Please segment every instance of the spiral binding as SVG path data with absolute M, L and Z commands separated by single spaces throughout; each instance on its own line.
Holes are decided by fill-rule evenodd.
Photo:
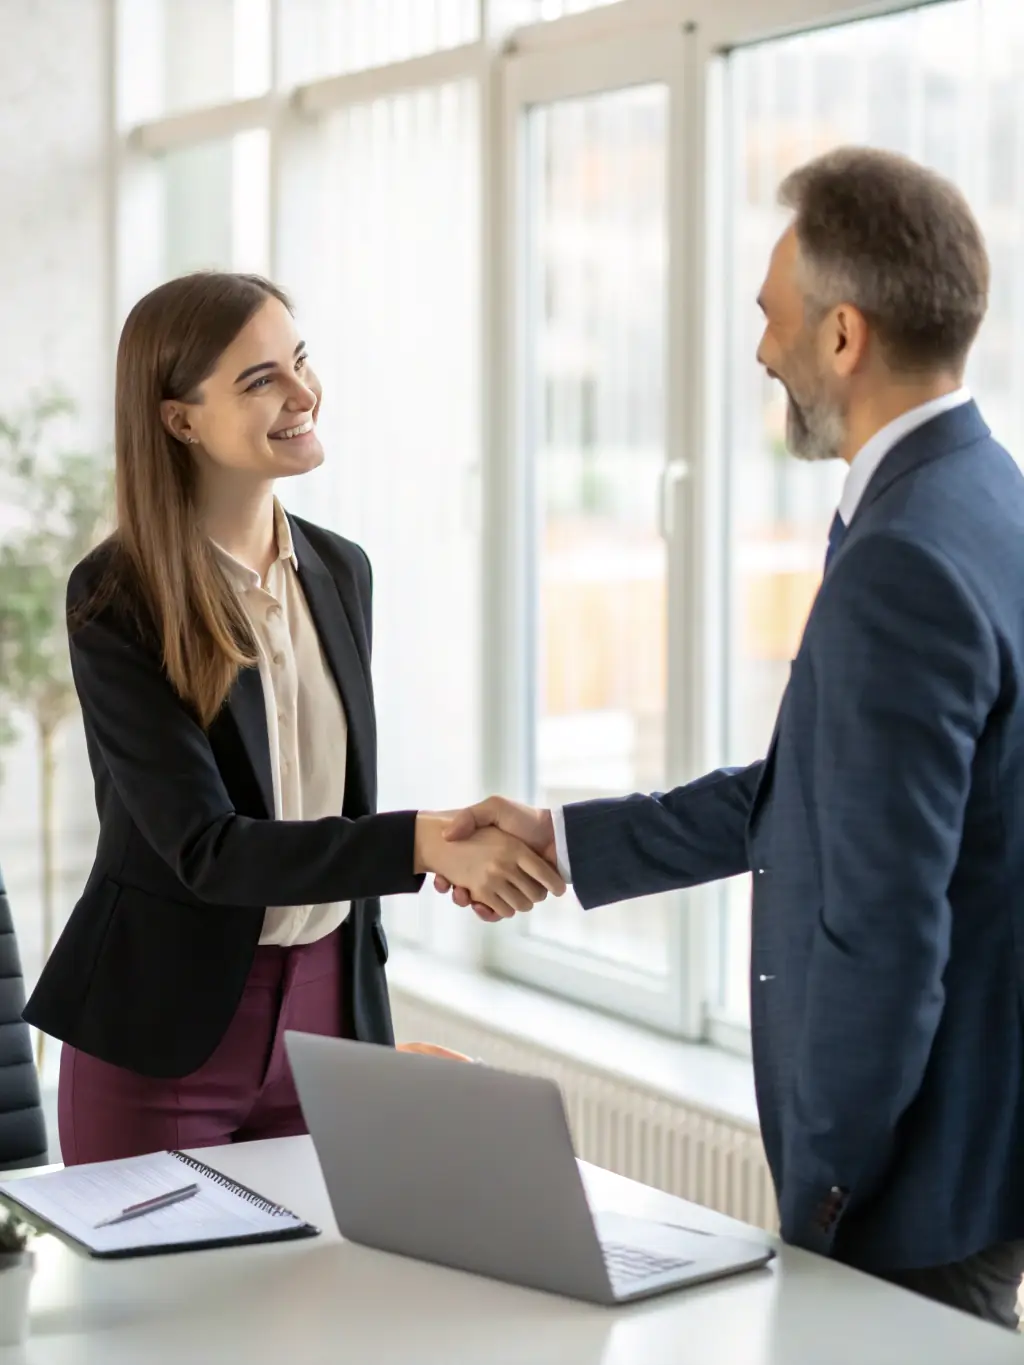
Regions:
M 177 1159 L 221 1187 L 226 1188 L 232 1193 L 271 1216 L 293 1218 L 297 1217 L 291 1211 L 267 1199 L 202 1162 L 179 1151 L 175 1151 L 171 1154 Z

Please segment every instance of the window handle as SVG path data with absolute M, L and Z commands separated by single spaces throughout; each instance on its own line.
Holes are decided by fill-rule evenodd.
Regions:
M 659 485 L 659 523 L 660 533 L 665 541 L 671 541 L 675 532 L 675 515 L 678 487 L 690 474 L 689 465 L 683 460 L 673 460 L 666 463 L 662 472 Z

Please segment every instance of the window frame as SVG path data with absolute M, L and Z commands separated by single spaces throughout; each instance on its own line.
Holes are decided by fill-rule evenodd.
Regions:
M 685 207 L 689 195 L 687 160 L 671 152 L 688 120 L 686 35 L 677 24 L 668 30 L 643 28 L 516 51 L 503 64 L 501 146 L 504 169 L 505 291 L 501 308 L 503 429 L 493 434 L 493 470 L 503 489 L 502 516 L 492 521 L 487 543 L 500 536 L 490 577 L 488 617 L 497 628 L 493 658 L 500 660 L 500 684 L 492 671 L 484 708 L 491 730 L 489 786 L 531 800 L 535 712 L 532 682 L 535 570 L 532 516 L 532 471 L 527 451 L 526 348 L 529 324 L 528 301 L 535 284 L 528 276 L 527 121 L 532 110 L 565 101 L 654 84 L 667 93 L 666 202 L 668 257 L 665 376 L 685 370 L 687 309 L 684 302 L 688 240 Z M 700 1036 L 700 1013 L 686 1014 L 698 998 L 683 979 L 694 949 L 690 937 L 699 927 L 686 895 L 675 893 L 676 915 L 668 934 L 669 973 L 662 979 L 522 933 L 517 925 L 504 925 L 487 937 L 485 963 L 488 969 L 682 1036 Z M 661 477 L 668 602 L 679 604 L 688 575 L 685 560 L 693 508 L 686 480 L 672 477 L 685 467 L 686 433 L 677 387 L 666 381 L 665 453 Z M 687 713 L 689 669 L 678 667 L 688 613 L 684 596 L 682 610 L 670 607 L 666 623 L 669 696 L 684 700 L 666 711 L 666 772 L 670 786 L 687 767 L 685 727 L 678 722 Z M 594 22 L 605 16 L 603 8 L 580 16 Z

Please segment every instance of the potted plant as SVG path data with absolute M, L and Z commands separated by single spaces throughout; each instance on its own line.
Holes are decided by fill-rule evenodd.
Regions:
M 11 718 L 16 714 L 33 721 L 38 743 L 42 943 L 44 961 L 52 949 L 56 929 L 58 884 L 56 774 L 59 733 L 77 706 L 66 642 L 65 597 L 67 580 L 74 565 L 103 537 L 110 517 L 113 490 L 110 454 L 105 450 L 82 450 L 73 439 L 74 404 L 57 391 L 34 396 L 22 412 L 0 415 L 0 498 L 8 517 L 0 535 L 0 748 L 18 735 Z M 42 1068 L 44 1035 L 37 1035 L 37 1065 Z
M 35 1266 L 35 1253 L 28 1248 L 35 1230 L 7 1210 L 0 1209 L 0 1347 L 22 1344 L 28 1337 L 30 1288 Z

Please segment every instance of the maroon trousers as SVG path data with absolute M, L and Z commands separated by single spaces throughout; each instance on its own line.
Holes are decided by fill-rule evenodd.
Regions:
M 210 1059 L 194 1073 L 179 1079 L 153 1079 L 103 1062 L 66 1044 L 61 1051 L 58 1103 L 59 1136 L 63 1161 L 68 1165 L 120 1158 L 162 1150 L 191 1148 L 306 1133 L 284 1046 L 284 1031 L 289 1029 L 332 1036 L 341 1036 L 341 941 L 337 931 L 314 943 L 290 948 L 258 947 L 243 995 L 228 1030 Z

